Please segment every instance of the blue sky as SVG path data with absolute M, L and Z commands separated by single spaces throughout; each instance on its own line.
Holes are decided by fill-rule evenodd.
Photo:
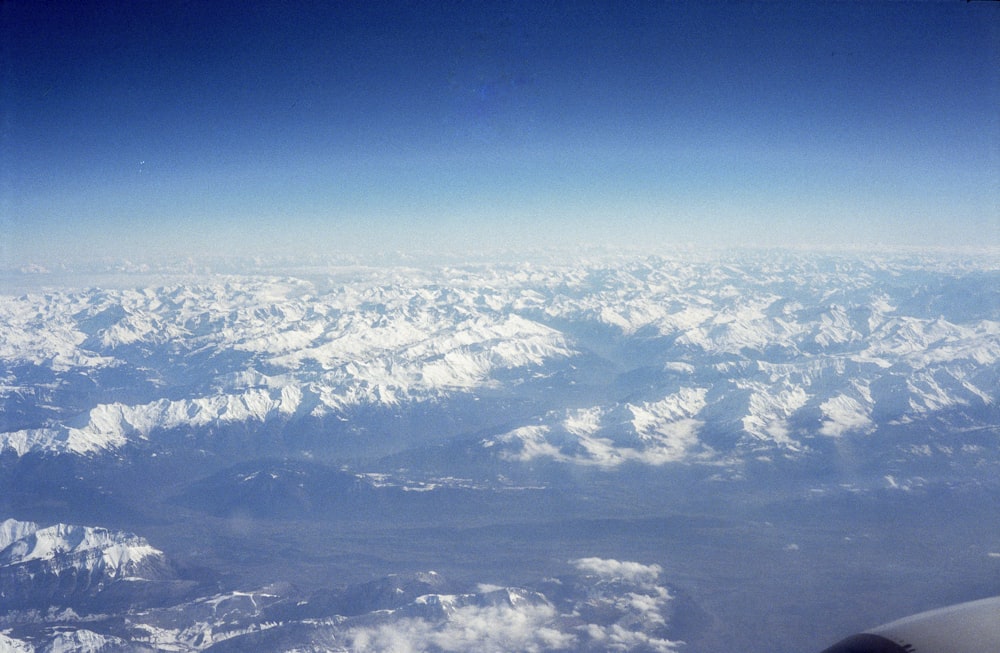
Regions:
M 470 250 L 583 244 L 642 245 L 666 250 L 677 245 L 1000 246 L 1000 3 L 983 2 L 568 2 L 300 2 L 229 2 L 221 1 L 41 3 L 13 0 L 3 3 L 2 252 L 5 261 L 53 263 L 86 258 L 424 249 Z

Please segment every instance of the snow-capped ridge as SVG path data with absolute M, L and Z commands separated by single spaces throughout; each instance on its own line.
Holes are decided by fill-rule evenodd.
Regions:
M 57 564 L 64 560 L 78 560 L 70 564 L 82 564 L 99 568 L 111 578 L 130 576 L 146 558 L 163 558 L 163 553 L 152 547 L 143 538 L 133 535 L 113 532 L 103 528 L 60 524 L 51 526 L 29 531 L 6 546 L 0 553 L 0 567 L 25 564 L 34 561 L 44 561 Z
M 380 416 L 490 397 L 500 402 L 540 392 L 538 413 L 519 423 L 504 425 L 509 437 L 488 438 L 508 460 L 547 459 L 610 468 L 626 463 L 688 462 L 722 456 L 809 454 L 813 436 L 864 436 L 887 426 L 960 413 L 980 421 L 1000 399 L 1000 309 L 988 289 L 997 274 L 989 262 L 946 263 L 926 257 L 854 258 L 771 254 L 698 259 L 621 257 L 565 264 L 451 266 L 443 268 L 346 268 L 300 280 L 289 276 L 206 276 L 196 282 L 138 289 L 61 290 L 0 298 L 0 409 L 16 416 L 0 437 L 0 451 L 100 456 L 177 429 L 241 429 L 255 434 L 273 426 L 349 419 L 361 411 Z M 582 386 L 590 387 L 584 398 L 568 398 Z

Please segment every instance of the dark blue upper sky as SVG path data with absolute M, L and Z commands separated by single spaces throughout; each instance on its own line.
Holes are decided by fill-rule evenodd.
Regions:
M 3 1 L 3 258 L 15 263 L 91 257 L 418 248 L 482 248 L 580 243 L 653 245 L 667 251 L 672 244 L 1000 245 L 1000 3 L 984 2 L 566 2 L 227 2 L 219 1 L 47 3 Z

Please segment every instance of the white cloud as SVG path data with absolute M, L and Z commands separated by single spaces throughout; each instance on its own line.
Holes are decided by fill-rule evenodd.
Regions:
M 332 633 L 334 646 L 353 653 L 415 653 L 424 651 L 502 653 L 510 651 L 541 653 L 548 651 L 654 651 L 662 653 L 677 653 L 682 643 L 665 638 L 671 597 L 666 587 L 660 585 L 662 569 L 659 565 L 592 557 L 570 561 L 580 575 L 559 584 L 573 591 L 567 598 L 554 604 L 537 592 L 480 584 L 476 593 L 457 595 L 427 595 L 417 598 L 412 604 L 391 612 L 372 613 L 342 630 L 338 628 Z
M 635 562 L 590 557 L 570 561 L 580 572 L 595 575 L 604 580 L 623 580 L 642 585 L 649 585 L 654 583 L 662 572 L 662 567 L 656 564 L 646 565 Z
M 585 641 L 584 650 L 618 651 L 649 650 L 665 653 L 674 653 L 683 643 L 666 639 L 663 635 L 667 624 L 668 605 L 672 598 L 667 588 L 659 584 L 662 571 L 660 565 L 591 557 L 571 561 L 587 582 L 586 599 L 575 604 L 574 614 L 584 615 L 588 622 L 578 625 L 577 630 Z
M 630 651 L 640 647 L 660 653 L 675 653 L 683 643 L 652 636 L 644 632 L 627 629 L 618 624 L 614 624 L 605 629 L 605 636 L 603 640 L 606 644 L 606 651 Z
M 554 624 L 558 614 L 551 604 L 532 605 L 467 606 L 456 608 L 441 622 L 415 618 L 404 618 L 375 626 L 353 628 L 345 634 L 351 650 L 360 653 L 414 653 L 418 651 L 437 650 L 450 652 L 477 651 L 484 653 L 504 653 L 510 651 L 522 651 L 530 653 L 554 650 L 567 650 L 574 646 L 576 639 L 572 634 L 561 632 Z

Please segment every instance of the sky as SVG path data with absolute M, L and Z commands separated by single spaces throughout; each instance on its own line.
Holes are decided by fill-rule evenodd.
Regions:
M 1000 2 L 582 2 L 295 2 L 200 0 L 149 2 L 0 2 L 2 25 L 0 159 L 0 259 L 9 264 L 52 264 L 89 259 L 427 250 L 469 251 L 602 245 L 668 250 L 675 246 L 1000 247 Z

